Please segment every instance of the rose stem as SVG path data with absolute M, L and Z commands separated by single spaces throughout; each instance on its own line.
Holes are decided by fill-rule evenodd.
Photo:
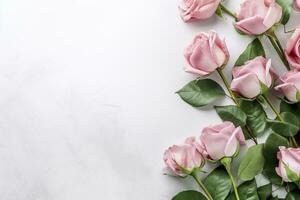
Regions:
M 277 44 L 283 55 L 284 55 L 284 51 L 278 38 L 276 34 L 274 33 L 276 32 L 273 32 L 273 36 Z
M 267 95 L 265 94 L 262 95 L 262 96 L 267 103 L 270 107 L 272 110 L 276 115 L 279 120 L 279 121 L 284 122 L 284 120 L 280 114 L 277 110 L 276 108 L 269 99 Z M 298 147 L 298 145 L 293 135 L 292 137 L 290 137 L 295 146 Z
M 239 107 L 240 107 L 240 105 L 235 95 L 230 88 L 230 86 L 221 68 L 218 68 L 217 71 L 223 81 L 224 85 L 226 86 L 227 90 L 229 93 L 231 98 L 235 104 Z M 250 136 L 255 143 L 255 144 L 259 144 L 258 143 L 250 128 L 250 126 L 249 128 L 247 124 L 246 127 Z
M 271 30 L 266 33 L 268 34 L 266 34 L 272 45 L 276 51 L 288 71 L 290 70 L 290 67 L 288 62 L 285 57 L 284 51 L 278 39 L 278 38 L 273 30 Z
M 237 20 L 237 17 L 235 13 L 231 11 L 221 3 L 219 5 L 222 11 L 223 11 L 228 14 L 228 15 L 232 17 L 236 20 Z
M 234 178 L 231 172 L 231 159 L 229 158 L 223 158 L 221 161 L 221 162 L 224 166 L 230 178 L 234 191 L 236 199 L 236 200 L 240 200 L 236 184 L 235 183 Z
M 218 68 L 217 71 L 221 78 L 224 83 L 224 84 L 226 87 L 231 97 L 231 98 L 234 102 L 234 103 L 238 105 L 239 104 L 234 94 L 230 88 L 230 86 L 222 70 L 223 69 Z
M 199 186 L 204 192 L 208 198 L 209 200 L 213 200 L 212 196 L 211 195 L 205 186 L 202 182 L 200 178 L 198 176 L 196 171 L 193 171 L 190 175 L 193 177 Z

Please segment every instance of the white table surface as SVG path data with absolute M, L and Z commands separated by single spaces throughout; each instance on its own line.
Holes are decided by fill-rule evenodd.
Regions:
M 187 136 L 198 135 L 204 126 L 220 122 L 214 110 L 210 109 L 199 110 L 186 105 L 174 92 L 195 77 L 182 71 L 184 66 L 183 50 L 192 39 L 193 35 L 200 31 L 216 30 L 221 37 L 225 37 L 231 54 L 231 59 L 226 72 L 229 79 L 232 65 L 240 53 L 251 39 L 240 35 L 232 28 L 232 20 L 226 16 L 227 20 L 221 20 L 215 17 L 207 21 L 190 24 L 184 24 L 179 17 L 177 7 L 179 0 L 172 1 L 156 0 L 105 1 L 99 0 L 0 0 L 0 200 L 7 200 L 122 200 L 169 200 L 176 193 L 185 189 L 196 188 L 191 180 L 184 180 L 171 178 L 162 174 L 163 163 L 162 158 L 163 151 L 170 145 L 181 142 Z M 265 46 L 273 59 L 275 68 L 281 73 L 284 71 L 279 60 L 266 41 Z M 234 10 L 238 9 L 239 3 L 232 0 L 227 5 Z M 288 27 L 295 27 L 297 17 L 294 15 Z M 225 105 L 231 103 L 228 99 L 216 103 Z

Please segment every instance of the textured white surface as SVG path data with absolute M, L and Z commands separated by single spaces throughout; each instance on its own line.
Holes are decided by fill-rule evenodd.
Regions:
M 196 32 L 214 29 L 227 41 L 231 55 L 229 66 L 226 70 L 228 77 L 233 63 L 250 39 L 236 33 L 232 26 L 232 20 L 226 16 L 226 20 L 213 18 L 205 22 L 184 24 L 179 17 L 177 7 L 179 0 L 172 1 L 156 0 L 107 1 L 101 0 L 0 0 L 0 164 L 0 200 L 64 200 L 101 199 L 109 200 L 122 199 L 169 200 L 176 192 L 194 187 L 193 182 L 189 180 L 180 180 L 162 175 L 162 155 L 165 148 L 174 143 L 180 143 L 185 137 L 199 134 L 202 127 L 221 121 L 212 109 L 201 110 L 190 108 L 173 93 L 195 77 L 183 72 L 184 63 L 183 50 Z M 227 6 L 237 11 L 239 5 L 236 1 L 230 1 Z M 280 64 L 276 56 L 270 54 L 274 59 L 275 68 L 280 69 Z M 289 27 L 293 27 L 296 22 L 295 15 Z M 227 104 L 231 102 L 224 100 L 216 103 Z M 269 43 L 265 43 L 266 48 L 270 48 Z

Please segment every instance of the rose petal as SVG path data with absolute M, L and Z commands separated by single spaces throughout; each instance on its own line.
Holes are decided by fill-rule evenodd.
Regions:
M 221 0 L 215 0 L 217 1 L 212 1 L 212 2 L 208 4 L 203 6 L 199 6 L 198 10 L 194 12 L 191 14 L 193 18 L 200 19 L 198 20 L 207 19 L 214 15 Z
M 258 79 L 256 75 L 252 73 L 253 74 L 248 74 L 232 80 L 231 87 L 232 90 L 247 98 L 253 98 L 259 95 L 261 91 L 261 87 Z
M 243 32 L 249 35 L 259 35 L 267 31 L 269 29 L 263 24 L 264 20 L 265 19 L 259 16 L 252 16 L 254 17 L 250 17 L 237 22 L 234 26 Z
M 266 15 L 264 19 L 263 23 L 267 28 L 267 29 L 271 28 L 274 24 L 280 21 L 282 14 L 282 10 L 281 6 L 280 6 L 275 2 L 273 2 L 270 6 Z
M 297 97 L 296 99 L 296 94 L 298 90 L 297 89 L 293 84 L 289 83 L 283 83 L 283 84 L 276 86 L 275 89 L 281 91 L 286 97 L 289 101 L 294 102 L 298 102 Z

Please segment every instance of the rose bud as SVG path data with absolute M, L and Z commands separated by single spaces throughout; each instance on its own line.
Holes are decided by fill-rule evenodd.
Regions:
M 208 155 L 208 158 L 212 160 L 220 160 L 223 158 L 234 157 L 238 152 L 240 143 L 241 144 L 245 144 L 245 139 L 241 128 L 240 127 L 236 128 L 231 122 L 224 122 L 224 123 L 213 126 L 211 126 L 204 128 L 200 137 L 201 140 L 203 144 Z
M 195 36 L 193 42 L 186 49 L 184 54 L 188 64 L 185 71 L 189 72 L 194 73 L 198 75 L 203 76 L 210 74 L 218 68 L 223 66 L 223 65 L 227 64 L 229 57 L 229 53 L 225 41 L 220 39 L 216 32 L 211 31 L 208 34 L 204 33 L 200 33 Z
M 189 141 L 186 141 L 186 143 L 182 145 L 174 145 L 165 151 L 164 156 L 163 158 L 166 166 L 165 171 L 168 174 L 174 174 L 178 176 L 182 176 L 183 177 L 190 174 L 195 170 L 200 168 L 204 165 L 205 161 L 203 156 L 202 155 L 198 150 L 197 146 L 193 142 Z
M 271 28 L 274 24 L 278 23 L 281 19 L 282 14 L 282 10 L 281 5 L 277 4 L 275 0 L 245 0 L 242 4 L 239 12 L 237 15 L 237 22 L 235 25 L 236 28 L 242 32 L 248 35 L 258 35 L 262 34 Z
M 221 0 L 182 0 L 181 4 L 179 5 L 179 9 L 181 17 L 185 22 L 190 22 L 194 21 L 207 19 L 211 17 L 216 11 L 218 7 Z
M 271 66 L 271 60 L 267 60 L 263 57 L 259 56 L 245 63 L 245 65 L 239 67 L 235 67 L 233 70 L 233 79 L 231 85 L 231 90 L 246 98 L 254 98 L 259 95 L 263 93 L 264 91 L 272 86 L 273 82 L 273 78 L 275 75 L 273 68 Z
M 285 54 L 287 59 L 291 66 L 297 69 L 300 69 L 300 28 L 296 29 L 289 41 L 288 40 L 287 46 L 285 50 Z
M 300 72 L 296 70 L 294 70 L 286 73 L 280 77 L 279 78 L 279 79 L 281 83 L 277 86 L 275 88 L 276 90 L 281 91 L 288 100 L 294 103 L 299 102 L 300 100 Z
M 283 181 L 288 182 L 294 182 L 299 180 L 300 176 L 300 148 L 291 148 L 279 147 L 279 151 L 277 154 L 277 159 L 279 160 L 279 164 L 277 168 L 276 166 L 276 171 L 279 176 L 282 177 Z
M 300 0 L 294 0 L 294 8 L 296 11 L 300 11 Z

